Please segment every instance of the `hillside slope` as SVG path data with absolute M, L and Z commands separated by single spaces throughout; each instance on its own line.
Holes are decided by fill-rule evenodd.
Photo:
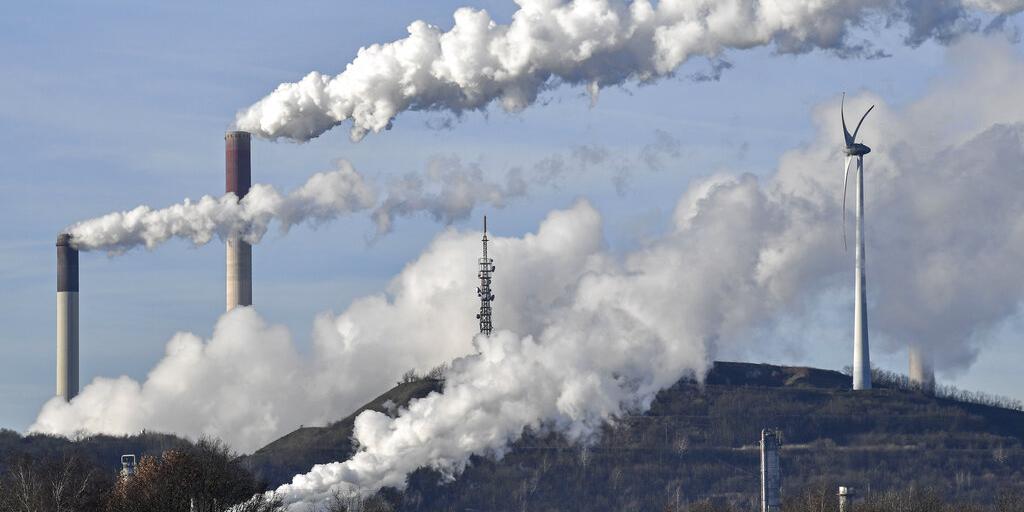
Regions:
M 433 391 L 441 391 L 442 383 L 436 380 L 424 379 L 400 384 L 361 407 L 347 417 L 324 427 L 302 427 L 278 439 L 249 455 L 240 458 L 242 464 L 258 478 L 275 487 L 290 480 L 295 474 L 308 472 L 314 464 L 345 460 L 353 453 L 352 438 L 355 417 L 367 409 L 385 412 L 407 404 L 414 398 L 421 398 Z
M 702 499 L 748 503 L 758 494 L 758 439 L 761 428 L 774 427 L 783 430 L 782 466 L 787 493 L 813 485 L 842 483 L 868 491 L 913 486 L 932 487 L 951 497 L 986 501 L 999 490 L 1024 489 L 1024 412 L 938 398 L 917 392 L 886 388 L 854 393 L 849 391 L 850 377 L 837 372 L 807 368 L 717 362 L 703 385 L 684 380 L 660 393 L 646 414 L 629 416 L 604 429 L 600 441 L 591 447 L 570 446 L 556 435 L 527 433 L 501 462 L 478 457 L 457 481 L 443 484 L 433 472 L 424 469 L 411 476 L 408 490 L 399 497 L 402 510 L 563 510 L 574 509 L 657 510 L 672 502 Z M 274 486 L 318 463 L 346 459 L 351 453 L 352 420 L 359 411 L 330 426 L 298 429 L 246 458 L 246 464 Z M 387 402 L 400 405 L 439 389 L 442 383 L 427 380 L 399 385 L 363 407 L 385 412 Z

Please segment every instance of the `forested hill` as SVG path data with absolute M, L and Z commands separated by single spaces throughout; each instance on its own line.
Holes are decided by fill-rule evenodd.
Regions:
M 900 377 L 877 371 L 877 390 L 850 392 L 850 378 L 842 373 L 817 369 L 740 363 L 716 363 L 703 384 L 685 380 L 661 392 L 645 414 L 629 416 L 605 428 L 595 446 L 570 446 L 556 435 L 526 434 L 501 461 L 475 457 L 469 469 L 454 482 L 443 483 L 429 469 L 413 473 L 407 491 L 382 493 L 392 509 L 432 511 L 499 510 L 681 510 L 673 505 L 709 501 L 742 506 L 737 510 L 752 510 L 758 494 L 758 441 L 761 428 L 778 428 L 783 432 L 782 465 L 785 496 L 795 496 L 813 488 L 830 496 L 837 485 L 855 486 L 864 497 L 889 489 L 929 488 L 948 499 L 986 503 L 1001 493 L 1024 492 L 1024 414 L 1017 403 L 943 388 L 934 394 L 912 389 Z M 54 468 L 80 468 L 97 487 L 95 496 L 107 496 L 122 453 L 161 456 L 166 466 L 179 453 L 204 454 L 203 447 L 173 436 L 148 433 L 128 437 L 94 436 L 74 440 L 0 430 L 0 498 L 9 490 L 12 466 L 31 469 L 42 481 L 52 477 Z M 301 428 L 232 464 L 253 472 L 257 480 L 274 487 L 318 463 L 347 459 L 352 454 L 352 428 L 355 415 L 368 408 L 393 414 L 410 400 L 444 388 L 441 379 L 408 379 L 335 424 Z M 214 501 L 245 493 L 232 491 Z
M 780 428 L 783 433 L 782 463 L 785 489 L 793 492 L 817 485 L 843 484 L 866 490 L 900 489 L 915 485 L 936 489 L 949 497 L 985 501 L 1000 492 L 1024 488 L 1024 414 L 1013 404 L 982 396 L 940 390 L 939 396 L 911 389 L 892 374 L 878 373 L 879 388 L 866 392 L 850 392 L 850 377 L 838 372 L 808 368 L 721 362 L 715 364 L 704 384 L 684 380 L 660 393 L 648 413 L 631 416 L 605 429 L 599 443 L 589 447 L 570 446 L 556 436 L 526 435 L 501 462 L 477 457 L 468 471 L 453 483 L 441 484 L 430 471 L 422 470 L 412 476 L 408 490 L 398 498 L 404 510 L 663 510 L 667 503 L 705 499 L 745 503 L 758 496 L 758 440 L 762 427 Z M 330 426 L 301 428 L 245 458 L 245 464 L 274 486 L 317 463 L 345 459 L 351 453 L 352 415 Z M 382 412 L 443 387 L 440 381 L 423 379 L 399 385 L 365 406 Z

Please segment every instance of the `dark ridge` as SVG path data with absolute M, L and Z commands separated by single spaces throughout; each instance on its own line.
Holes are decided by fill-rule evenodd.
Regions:
M 402 383 L 363 406 L 345 418 L 323 427 L 301 427 L 261 448 L 252 454 L 241 457 L 240 462 L 259 479 L 274 487 L 289 482 L 294 475 L 307 472 L 316 464 L 347 460 L 353 452 L 352 439 L 355 417 L 367 409 L 387 413 L 390 404 L 400 407 L 407 405 L 411 400 L 424 397 L 432 392 L 441 390 L 441 381 L 430 379 L 421 379 L 415 381 Z
M 706 385 L 737 386 L 780 387 L 804 387 L 828 389 L 849 389 L 851 385 L 851 377 L 835 371 L 817 369 L 806 367 L 794 367 L 734 362 L 715 362 L 705 379 Z
M 880 372 L 876 390 L 852 393 L 850 377 L 840 372 L 810 368 L 717 361 L 702 383 L 687 377 L 659 393 L 646 413 L 626 415 L 603 428 L 591 446 L 572 445 L 554 433 L 527 431 L 502 460 L 474 456 L 467 470 L 451 483 L 426 468 L 412 474 L 405 492 L 384 492 L 397 511 L 514 510 L 669 510 L 678 503 L 729 503 L 747 511 L 757 508 L 759 459 L 756 444 L 762 427 L 782 429 L 781 460 L 785 495 L 794 496 L 808 489 L 833 489 L 838 485 L 852 486 L 865 493 L 909 489 L 931 489 L 949 499 L 989 504 L 1002 493 L 1024 492 L 1024 414 L 1016 402 L 948 389 L 925 392 L 908 387 L 902 377 Z M 414 399 L 442 390 L 442 380 L 423 378 L 403 382 L 337 422 L 321 427 L 302 427 L 237 461 L 272 488 L 317 464 L 349 459 L 353 451 L 352 435 L 355 416 L 368 409 L 393 414 Z M 0 431 L 0 476 L 12 461 L 72 455 L 111 472 L 118 470 L 120 454 L 152 455 L 189 444 L 176 436 L 148 433 L 132 436 L 93 436 L 74 439 Z
M 0 432 L 0 474 L 5 473 L 11 464 L 22 458 L 41 460 L 56 457 L 75 457 L 88 465 L 106 469 L 113 473 L 121 469 L 121 454 L 135 454 L 139 457 L 146 455 L 159 455 L 165 450 L 191 445 L 188 441 L 173 435 L 147 432 L 129 436 L 94 435 L 72 439 L 64 437 L 41 434 L 31 434 L 23 436 L 15 431 L 3 429 Z
M 569 444 L 555 434 L 527 431 L 502 460 L 475 456 L 466 472 L 450 483 L 429 469 L 414 472 L 404 493 L 391 493 L 400 510 L 663 510 L 674 500 L 732 503 L 753 508 L 758 492 L 759 457 L 756 443 L 762 428 L 771 427 L 783 430 L 782 464 L 785 492 L 792 494 L 817 486 L 849 485 L 870 492 L 911 487 L 935 489 L 949 498 L 989 502 L 1001 492 L 1024 490 L 1024 413 L 1015 410 L 945 398 L 883 382 L 879 388 L 866 392 L 850 392 L 851 378 L 840 372 L 810 368 L 717 361 L 702 384 L 687 378 L 658 394 L 647 413 L 629 415 L 604 428 L 595 444 L 585 448 Z M 326 427 L 306 427 L 290 433 L 246 458 L 247 465 L 273 487 L 316 464 L 347 459 L 352 452 L 351 436 L 354 417 L 364 409 L 384 411 L 387 400 L 399 406 L 441 388 L 440 381 L 422 380 L 397 386 L 343 420 Z

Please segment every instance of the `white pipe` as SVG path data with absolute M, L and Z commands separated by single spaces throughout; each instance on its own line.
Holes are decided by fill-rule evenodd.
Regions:
M 252 249 L 249 243 L 236 239 L 228 239 L 226 246 L 226 310 L 230 310 L 239 305 L 244 306 L 252 305 Z

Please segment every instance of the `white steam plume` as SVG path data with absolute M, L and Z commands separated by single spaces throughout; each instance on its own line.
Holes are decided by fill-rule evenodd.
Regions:
M 475 164 L 465 164 L 456 156 L 439 156 L 431 159 L 423 176 L 410 173 L 393 180 L 389 184 L 387 197 L 373 212 L 372 217 L 377 227 L 378 234 L 390 233 L 395 217 L 425 212 L 436 221 L 448 224 L 468 217 L 477 204 L 488 204 L 496 208 L 503 208 L 508 201 L 526 195 L 527 185 L 520 170 L 514 169 L 507 172 L 504 184 L 487 179 L 479 166 Z
M 346 161 L 339 160 L 337 170 L 315 174 L 300 188 L 283 195 L 271 186 L 256 184 L 240 202 L 231 192 L 220 197 L 204 196 L 197 201 L 186 200 L 181 203 L 160 209 L 142 205 L 128 211 L 116 212 L 76 223 L 65 230 L 73 234 L 73 243 L 82 251 L 104 250 L 112 254 L 120 254 L 137 247 L 152 249 L 173 238 L 184 239 L 203 246 L 216 236 L 223 240 L 236 235 L 251 243 L 258 243 L 266 233 L 271 223 L 276 221 L 283 233 L 301 222 L 324 223 L 343 215 L 372 209 L 371 216 L 378 236 L 390 233 L 397 218 L 425 214 L 436 221 L 448 225 L 467 218 L 479 204 L 501 209 L 512 201 L 526 196 L 528 191 L 527 179 L 542 187 L 556 187 L 556 174 L 588 165 L 600 165 L 607 159 L 607 151 L 600 148 L 578 147 L 571 152 L 569 164 L 557 153 L 534 164 L 529 177 L 518 166 L 505 170 L 502 179 L 492 179 L 477 163 L 465 162 L 455 156 L 434 156 L 423 173 L 407 173 L 391 180 L 383 187 L 369 181 Z M 641 155 L 644 160 L 678 156 L 658 146 L 674 140 L 667 133 L 657 131 L 655 143 L 642 148 Z M 383 201 L 376 200 L 380 188 L 385 190 Z
M 512 167 L 504 171 L 502 179 L 490 177 L 495 172 L 485 172 L 478 162 L 467 162 L 455 155 L 439 155 L 432 157 L 423 173 L 409 173 L 390 180 L 386 187 L 386 196 L 371 214 L 379 236 L 391 232 L 395 219 L 424 213 L 437 222 L 447 225 L 467 218 L 477 206 L 485 204 L 495 208 L 504 208 L 509 202 L 526 197 L 531 185 L 538 188 L 558 188 L 565 174 L 589 171 L 596 167 L 609 167 L 613 169 L 612 182 L 620 192 L 630 177 L 632 169 L 645 167 L 654 172 L 680 159 L 682 145 L 680 141 L 665 131 L 655 129 L 652 142 L 639 147 L 636 158 L 623 156 L 622 152 L 592 145 L 576 146 L 566 153 L 553 153 L 525 167 Z
M 267 325 L 251 307 L 236 308 L 222 317 L 208 341 L 189 333 L 179 333 L 167 344 L 166 355 L 141 383 L 125 377 L 115 379 L 97 378 L 69 403 L 53 399 L 45 405 L 31 431 L 71 434 L 79 431 L 119 433 L 156 429 L 195 436 L 205 434 L 222 438 L 246 453 L 301 425 L 322 424 L 339 419 L 389 387 L 410 367 L 424 371 L 472 351 L 472 338 L 478 328 L 473 312 L 478 300 L 473 292 L 477 283 L 473 271 L 479 251 L 479 232 L 459 233 L 449 230 L 439 236 L 422 255 L 392 280 L 384 292 L 355 300 L 343 314 L 321 313 L 315 320 L 313 351 L 308 358 L 299 355 L 286 328 Z M 519 239 L 494 238 L 493 247 L 502 254 L 501 271 L 508 276 L 521 276 L 518 283 L 510 280 L 500 291 L 502 324 L 526 332 L 535 330 L 583 270 L 578 263 L 601 251 L 600 218 L 594 210 L 582 204 L 571 211 L 551 213 L 538 232 Z
M 403 489 L 409 472 L 428 466 L 452 477 L 462 471 L 471 455 L 500 455 L 527 429 L 554 429 L 573 439 L 588 438 L 600 424 L 628 411 L 645 409 L 654 393 L 688 372 L 700 373 L 710 356 L 744 342 L 749 327 L 767 324 L 780 312 L 798 309 L 799 302 L 847 271 L 851 260 L 839 249 L 837 205 L 840 177 L 835 125 L 837 101 L 817 110 L 823 136 L 811 148 L 786 154 L 778 174 L 764 186 L 751 176 L 714 176 L 692 186 L 678 203 L 674 231 L 647 248 L 629 255 L 622 265 L 595 255 L 563 305 L 549 314 L 547 324 L 524 336 L 504 331 L 489 339 L 477 338 L 477 353 L 454 362 L 444 391 L 414 402 L 395 419 L 369 410 L 357 418 L 355 436 L 359 449 L 350 460 L 317 466 L 276 491 L 296 510 L 308 510 L 336 492 L 367 493 L 386 485 Z M 979 348 L 979 334 L 1015 313 L 1024 296 L 1024 271 L 1013 263 L 1024 256 L 1024 199 L 1014 192 L 1024 185 L 1019 162 L 1024 161 L 1024 94 L 1014 85 L 1024 78 L 1024 62 L 1007 47 L 970 41 L 955 50 L 967 83 L 953 83 L 897 114 L 882 104 L 874 125 L 865 128 L 865 141 L 876 141 L 868 179 L 875 201 L 869 200 L 876 236 L 872 245 L 876 325 L 890 344 L 924 343 L 949 370 L 967 367 Z M 952 130 L 934 127 L 942 105 L 968 94 L 959 105 L 976 113 Z
M 236 126 L 263 138 L 307 141 L 350 119 L 352 140 L 390 127 L 395 116 L 406 110 L 443 110 L 456 113 L 484 108 L 496 100 L 508 111 L 520 110 L 532 104 L 541 92 L 562 83 L 586 85 L 593 98 L 601 87 L 633 81 L 648 82 L 671 75 L 690 58 L 704 56 L 715 63 L 724 51 L 771 45 L 780 53 L 800 53 L 818 49 L 832 50 L 843 56 L 877 55 L 868 42 L 850 40 L 850 28 L 873 23 L 904 22 L 908 27 L 907 44 L 917 44 L 932 38 L 947 41 L 957 34 L 979 28 L 969 10 L 981 10 L 1002 16 L 1024 9 L 1023 0 L 941 0 L 924 2 L 900 0 L 633 0 L 516 0 L 520 7 L 508 25 L 496 23 L 486 11 L 463 7 L 454 12 L 454 25 L 448 32 L 420 20 L 408 25 L 408 38 L 361 48 L 353 61 L 336 77 L 313 71 L 296 83 L 286 83 L 237 115 Z
M 122 212 L 116 212 L 75 224 L 67 229 L 79 251 L 105 250 L 113 254 L 118 254 L 140 246 L 152 249 L 172 238 L 186 239 L 197 245 L 207 244 L 215 235 L 222 239 L 237 236 L 251 243 L 258 243 L 266 232 L 271 222 L 276 220 L 282 231 L 287 232 L 293 225 L 303 222 L 322 223 L 352 212 L 372 208 L 376 203 L 375 191 L 347 161 L 339 161 L 337 170 L 314 174 L 303 186 L 285 195 L 268 185 L 255 184 L 240 202 L 232 192 L 218 198 L 206 195 L 194 202 L 187 199 L 182 203 L 156 210 L 144 205 Z
M 407 475 L 419 467 L 431 467 L 450 477 L 461 473 L 472 454 L 501 456 L 509 443 L 527 430 L 556 430 L 572 440 L 590 440 L 601 425 L 628 412 L 645 411 L 657 392 L 686 375 L 703 376 L 713 355 L 724 346 L 740 344 L 751 327 L 768 321 L 773 314 L 785 309 L 796 295 L 774 293 L 795 277 L 807 283 L 822 276 L 813 274 L 793 276 L 784 267 L 758 277 L 762 251 L 777 243 L 786 243 L 811 233 L 823 242 L 828 211 L 807 207 L 791 208 L 763 189 L 755 177 L 716 178 L 697 203 L 698 209 L 689 224 L 676 223 L 676 228 L 655 243 L 620 262 L 602 251 L 580 261 L 580 273 L 550 310 L 540 312 L 533 329 L 522 329 L 513 321 L 491 338 L 475 338 L 476 354 L 457 359 L 447 374 L 445 390 L 414 402 L 396 418 L 368 412 L 357 417 L 355 435 L 360 450 L 349 461 L 320 465 L 276 490 L 295 510 L 310 510 L 336 493 L 368 493 L 387 485 L 403 489 Z M 494 283 L 512 283 L 512 296 L 519 296 L 514 284 L 526 279 L 535 284 L 548 276 L 525 276 L 513 270 Z M 590 206 L 582 202 L 560 216 L 597 217 Z M 503 247 L 497 244 L 492 252 L 505 262 Z

